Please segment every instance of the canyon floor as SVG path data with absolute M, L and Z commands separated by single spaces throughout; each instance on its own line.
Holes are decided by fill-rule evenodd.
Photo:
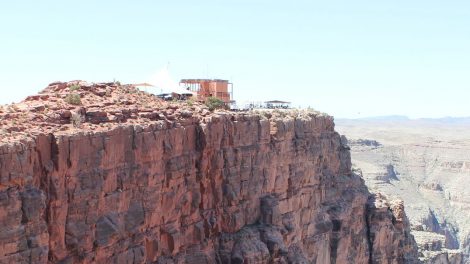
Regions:
M 470 135 L 470 119 L 425 119 L 413 120 L 397 117 L 388 118 L 358 119 L 342 119 L 336 120 L 336 130 L 347 137 L 348 143 L 351 148 L 353 167 L 362 173 L 367 185 L 371 191 L 377 191 L 404 200 L 406 212 L 410 221 L 413 234 L 423 255 L 428 258 L 438 258 L 440 253 L 447 252 L 451 255 L 461 252 L 468 257 L 470 250 Z

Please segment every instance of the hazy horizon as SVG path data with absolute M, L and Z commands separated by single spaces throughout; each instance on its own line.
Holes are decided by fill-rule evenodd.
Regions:
M 406 120 L 404 121 L 411 120 L 409 121 L 416 120 L 470 120 L 470 116 L 445 116 L 428 118 L 426 117 L 411 117 L 404 115 L 385 115 L 381 116 L 369 116 L 354 118 L 336 118 L 339 119 L 345 119 L 362 120 L 360 119 L 367 120 L 371 120 L 375 119 L 380 120 Z
M 468 102 L 470 95 L 470 3 L 462 1 L 441 2 L 425 0 L 384 2 L 370 1 L 296 1 L 292 3 L 262 0 L 248 1 L 173 1 L 164 3 L 152 1 L 90 1 L 71 2 L 49 1 L 11 1 L 3 4 L 0 14 L 2 40 L 0 44 L 0 81 L 3 92 L 0 104 L 15 102 L 37 92 L 53 81 L 85 80 L 93 82 L 119 80 L 124 83 L 144 82 L 169 63 L 172 76 L 175 81 L 185 78 L 213 78 L 228 79 L 234 83 L 234 94 L 237 101 L 260 101 L 276 99 L 291 101 L 294 107 L 311 107 L 339 118 L 357 118 L 394 115 L 404 115 L 415 118 L 468 117 L 470 113 Z

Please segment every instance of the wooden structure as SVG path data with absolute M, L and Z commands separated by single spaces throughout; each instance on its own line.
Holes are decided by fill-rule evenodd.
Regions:
M 190 91 L 195 92 L 198 100 L 205 101 L 209 97 L 216 97 L 225 102 L 223 103 L 229 104 L 233 96 L 233 84 L 227 80 L 215 79 L 182 79 L 179 83 L 185 86 L 184 87 Z

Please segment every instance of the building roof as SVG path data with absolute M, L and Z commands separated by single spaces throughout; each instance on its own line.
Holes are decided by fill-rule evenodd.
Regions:
M 192 83 L 209 82 L 223 82 L 227 83 L 229 82 L 228 80 L 218 79 L 181 79 L 180 83 Z
M 290 104 L 291 102 L 277 100 L 273 100 L 271 101 L 267 101 L 264 103 L 279 104 Z
M 142 86 L 148 86 L 146 87 L 154 86 L 154 85 L 147 83 L 139 83 L 135 84 L 130 84 L 135 87 Z

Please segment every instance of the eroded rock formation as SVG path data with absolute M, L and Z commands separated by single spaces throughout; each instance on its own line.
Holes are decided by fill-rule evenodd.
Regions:
M 86 116 L 81 127 L 56 122 L 45 132 L 40 131 L 27 137 L 9 134 L 0 147 L 0 263 L 296 263 L 417 263 L 416 245 L 409 231 L 409 226 L 401 202 L 386 202 L 382 196 L 370 194 L 359 176 L 352 173 L 349 148 L 342 144 L 331 117 L 313 112 L 291 111 L 272 111 L 255 113 L 209 112 L 201 105 L 172 107 L 154 99 L 161 109 L 144 113 L 156 113 L 149 116 L 140 115 L 139 99 L 133 103 L 137 114 L 122 117 L 116 110 L 110 120 L 109 112 L 100 108 L 100 118 L 89 114 L 87 104 L 68 110 Z M 86 86 L 86 91 L 104 97 L 108 94 L 95 92 L 108 88 L 101 86 Z M 62 89 L 68 89 L 69 84 L 53 84 Z M 71 116 L 53 115 L 60 121 Z

